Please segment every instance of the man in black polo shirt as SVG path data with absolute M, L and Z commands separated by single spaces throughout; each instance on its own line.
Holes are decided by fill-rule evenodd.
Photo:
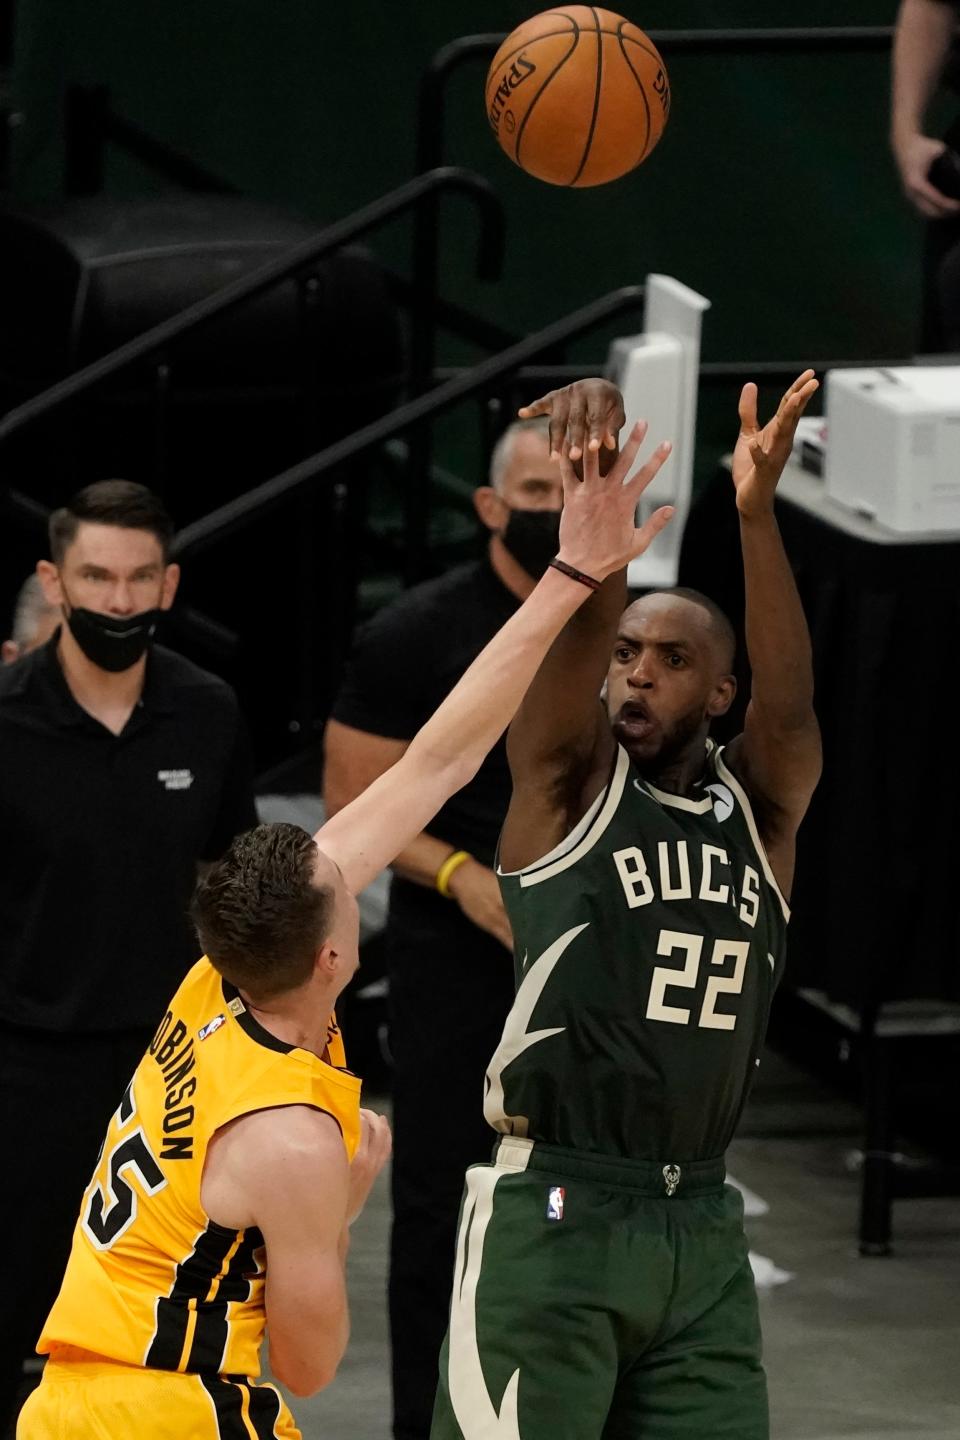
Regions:
M 49 642 L 0 671 L 0 823 L 5 855 L 0 874 L 0 1123 L 8 1169 L 0 1194 L 0 1232 L 4 1237 L 4 1291 L 0 1314 L 0 1434 L 14 1403 L 23 1357 L 31 1352 L 64 1270 L 79 1196 L 90 1177 L 105 1127 L 167 1001 L 198 950 L 186 914 L 198 863 L 218 858 L 235 834 L 256 824 L 250 751 L 233 693 L 223 682 L 152 641 L 157 621 L 173 600 L 180 572 L 167 559 L 173 526 L 156 497 L 139 485 L 113 480 L 89 486 L 50 518 L 51 559 L 38 565 L 39 581 L 64 620 Z
M 394 1063 L 393 1223 L 389 1283 L 395 1438 L 417 1440 L 429 1434 L 440 1348 L 447 1322 L 458 1210 L 465 1167 L 488 1158 L 492 1141 L 482 1113 L 483 1075 L 513 999 L 511 935 L 493 869 L 495 846 L 511 794 L 503 740 L 489 754 L 475 780 L 451 798 L 430 827 L 396 860 L 387 930 L 391 1046 Z M 393 763 L 488 641 L 518 607 L 557 550 L 562 489 L 556 467 L 549 464 L 546 420 L 512 424 L 493 451 L 489 484 L 476 491 L 475 507 L 490 536 L 485 557 L 407 592 L 377 614 L 361 633 L 326 733 L 325 800 L 330 814 L 343 807 Z

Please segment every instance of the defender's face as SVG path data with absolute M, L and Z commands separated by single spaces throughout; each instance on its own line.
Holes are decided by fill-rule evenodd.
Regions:
M 608 673 L 606 703 L 614 736 L 637 765 L 666 764 L 679 757 L 700 733 L 705 735 L 710 719 L 729 708 L 735 688 L 732 676 L 721 674 L 715 638 L 708 613 L 695 603 L 677 596 L 649 595 L 628 608 L 621 619 Z

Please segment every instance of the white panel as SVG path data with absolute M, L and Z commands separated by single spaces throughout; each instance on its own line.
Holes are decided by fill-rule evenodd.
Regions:
M 646 553 L 629 567 L 628 578 L 631 588 L 671 587 L 677 583 L 680 547 L 691 498 L 702 316 L 711 302 L 667 275 L 650 274 L 646 282 L 645 329 L 643 335 L 619 339 L 611 348 L 609 370 L 623 392 L 628 426 L 641 417 L 650 423 L 642 459 L 665 438 L 673 442 L 673 454 L 642 501 L 638 514 L 640 521 L 661 504 L 673 504 L 678 513 Z

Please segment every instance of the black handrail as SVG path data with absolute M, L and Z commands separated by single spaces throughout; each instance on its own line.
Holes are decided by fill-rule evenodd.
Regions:
M 481 362 L 445 384 L 416 398 L 185 527 L 175 538 L 173 551 L 179 559 L 196 554 L 241 528 L 253 515 L 265 513 L 305 488 L 313 480 L 422 421 L 435 416 L 471 394 L 479 392 L 543 352 L 575 338 L 621 312 L 642 307 L 645 293 L 643 286 L 630 286 L 615 290 L 518 342 L 504 351 Z
M 64 193 L 69 196 L 98 195 L 104 188 L 104 163 L 106 142 L 112 141 L 152 170 L 186 191 L 238 195 L 242 192 L 235 186 L 150 134 L 139 125 L 112 110 L 106 85 L 68 87 L 64 106 Z
M 316 262 L 320 258 L 438 193 L 449 190 L 461 190 L 476 203 L 480 216 L 477 274 L 482 279 L 497 279 L 501 266 L 504 234 L 503 213 L 491 184 L 471 172 L 455 167 L 443 167 L 419 176 L 326 229 L 288 249 L 249 274 L 225 286 L 8 412 L 0 422 L 0 442 L 133 362 L 165 349 L 172 341 Z
M 650 30 L 649 36 L 665 55 L 796 53 L 832 51 L 838 53 L 870 53 L 889 49 L 894 31 L 892 26 L 839 26 L 835 27 L 808 27 L 682 30 Z M 421 78 L 418 106 L 416 160 L 417 170 L 423 172 L 441 164 L 444 151 L 444 92 L 449 75 L 462 64 L 474 60 L 491 58 L 506 37 L 507 31 L 460 37 L 438 50 Z

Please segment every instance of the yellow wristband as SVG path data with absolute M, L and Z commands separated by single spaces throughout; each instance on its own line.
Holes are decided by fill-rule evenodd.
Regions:
M 440 894 L 446 898 L 451 898 L 449 892 L 449 882 L 456 871 L 466 862 L 473 858 L 469 852 L 461 850 L 453 853 L 443 862 L 435 877 L 435 887 Z

